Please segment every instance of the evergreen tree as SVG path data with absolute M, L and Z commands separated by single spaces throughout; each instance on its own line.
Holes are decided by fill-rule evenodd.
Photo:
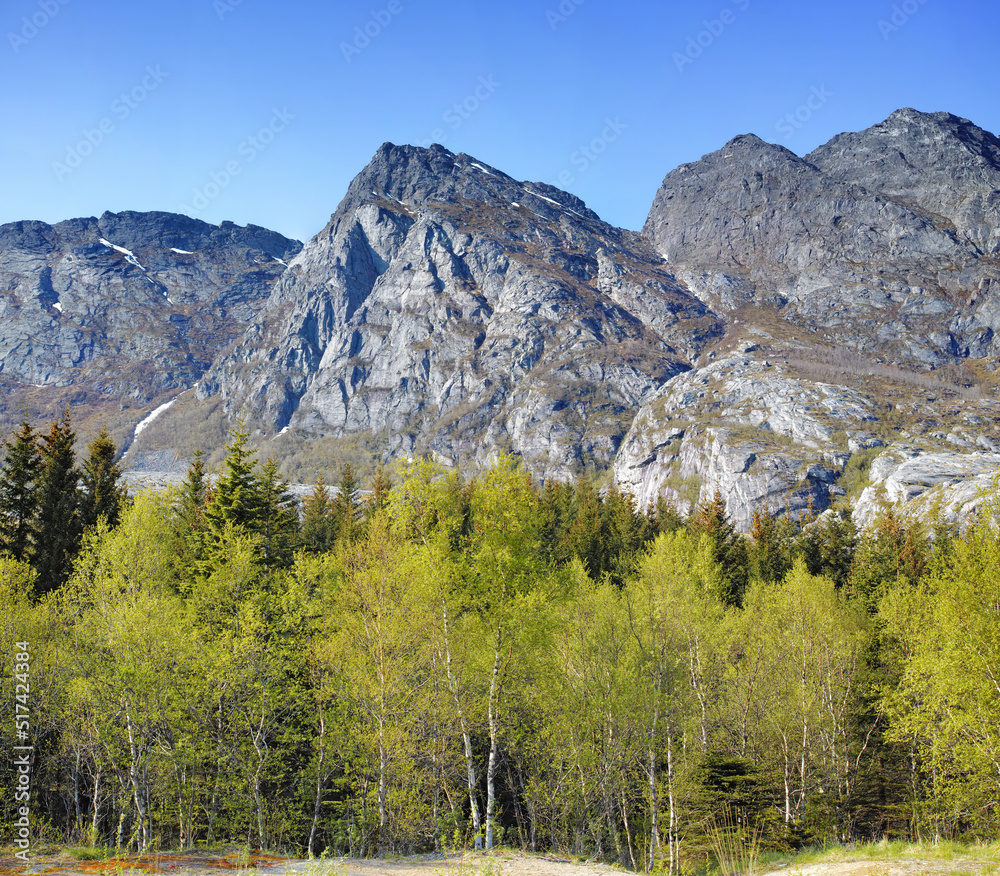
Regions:
M 791 546 L 791 526 L 784 517 L 780 522 L 770 514 L 755 510 L 752 514 L 750 534 L 752 540 L 748 552 L 750 577 L 763 582 L 772 583 L 779 582 L 792 567 Z
M 20 431 L 5 443 L 6 457 L 0 476 L 0 549 L 9 553 L 17 560 L 26 560 L 30 554 L 32 526 L 38 510 L 37 482 L 41 464 L 38 437 L 26 417 L 22 422 Z
M 88 447 L 88 456 L 82 468 L 81 520 L 84 527 L 94 526 L 103 516 L 110 530 L 118 525 L 122 509 L 127 501 L 127 488 L 121 483 L 122 473 L 116 459 L 117 449 L 105 426 Z
M 379 512 L 384 510 L 387 506 L 392 485 L 384 470 L 383 464 L 379 460 L 372 487 L 372 493 L 365 505 L 365 516 L 368 523 Z
M 741 606 L 747 583 L 747 569 L 748 561 L 746 545 L 742 537 L 738 534 L 729 518 L 724 500 L 717 490 L 712 500 L 699 506 L 689 526 L 695 534 L 707 534 L 713 545 L 714 560 L 722 567 L 724 580 L 722 585 L 723 589 L 719 596 L 727 606 Z
M 302 532 L 302 541 L 304 549 L 313 553 L 325 553 L 333 547 L 336 537 L 336 522 L 333 512 L 333 504 L 329 490 L 321 474 L 319 474 L 311 494 L 305 501 L 303 509 Z
M 203 529 L 205 524 L 204 517 L 205 506 L 208 496 L 209 484 L 204 464 L 204 455 L 201 449 L 195 451 L 188 469 L 185 481 L 181 484 L 180 493 L 174 510 L 176 515 L 183 523 L 185 529 L 189 531 L 197 531 Z
M 901 518 L 892 508 L 886 508 L 872 527 L 867 530 L 858 542 L 855 562 L 851 570 L 850 585 L 854 595 L 862 600 L 869 613 L 873 614 L 877 612 L 879 601 L 898 580 L 902 580 L 913 586 L 921 579 L 927 559 L 927 544 L 919 523 L 909 523 Z
M 246 527 L 257 519 L 260 503 L 260 485 L 256 470 L 256 451 L 248 447 L 249 433 L 240 426 L 230 433 L 231 443 L 227 445 L 227 453 L 224 463 L 224 472 L 215 485 L 206 504 L 205 515 L 209 528 L 216 533 L 223 531 L 226 523 Z
M 358 519 L 359 504 L 358 499 L 359 483 L 351 463 L 345 463 L 342 470 L 337 495 L 334 499 L 333 506 L 337 529 L 337 538 L 343 542 L 353 542 L 360 534 L 361 529 Z
M 574 493 L 574 515 L 571 523 L 566 532 L 566 540 L 571 552 L 570 556 L 575 554 L 584 564 L 592 580 L 599 581 L 604 570 L 604 552 L 601 521 L 602 501 L 597 490 L 590 481 L 582 481 L 577 483 Z
M 41 464 L 38 482 L 38 513 L 35 520 L 31 561 L 38 574 L 36 586 L 40 593 L 52 591 L 61 585 L 69 575 L 74 557 L 79 549 L 82 529 L 78 483 L 81 476 L 75 464 L 75 434 L 71 426 L 69 409 L 60 420 L 54 421 L 41 443 Z
M 631 494 L 622 492 L 613 486 L 604 497 L 601 506 L 603 561 L 604 569 L 616 586 L 622 586 L 626 578 L 633 573 L 640 553 L 645 541 L 646 526 L 643 516 L 637 511 Z
M 294 497 L 288 492 L 288 484 L 279 476 L 277 464 L 272 457 L 265 462 L 258 479 L 258 514 L 248 527 L 262 536 L 264 566 L 270 568 L 291 566 L 293 553 L 299 541 L 299 517 Z

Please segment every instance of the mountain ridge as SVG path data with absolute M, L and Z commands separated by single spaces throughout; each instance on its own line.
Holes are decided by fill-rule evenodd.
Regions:
M 513 451 L 543 480 L 607 471 L 642 504 L 662 496 L 688 509 L 721 489 L 736 523 L 745 528 L 755 507 L 801 516 L 856 497 L 839 485 L 852 458 L 945 450 L 958 456 L 994 452 L 1000 439 L 994 396 L 1000 310 L 1000 140 L 958 116 L 903 108 L 864 131 L 842 133 L 803 157 L 748 133 L 731 138 L 722 148 L 667 172 L 640 233 L 610 226 L 572 194 L 540 182 L 519 181 L 463 152 L 383 143 L 351 183 L 326 226 L 304 245 L 255 226 L 211 225 L 170 214 L 117 214 L 59 224 L 21 223 L 0 227 L 0 290 L 6 289 L 6 315 L 52 307 L 73 286 L 69 255 L 88 269 L 74 279 L 97 290 L 90 307 L 113 291 L 142 305 L 145 324 L 119 316 L 73 325 L 98 333 L 93 372 L 107 403 L 136 391 L 122 380 L 123 333 L 144 340 L 132 359 L 150 372 L 139 392 L 142 403 L 121 412 L 122 429 L 152 406 L 191 388 L 197 391 L 141 432 L 133 456 L 191 451 L 164 426 L 187 416 L 224 424 L 243 420 L 276 455 L 313 444 L 362 441 L 383 459 L 425 453 L 475 468 L 501 450 Z M 0 380 L 28 377 L 25 365 L 45 357 L 7 343 Z M 152 310 L 175 297 L 189 308 L 167 328 Z M 51 245 L 62 225 L 80 237 L 57 259 Z M 62 371 L 70 391 L 87 376 L 73 361 Z M 191 326 L 203 312 L 211 315 L 211 327 Z

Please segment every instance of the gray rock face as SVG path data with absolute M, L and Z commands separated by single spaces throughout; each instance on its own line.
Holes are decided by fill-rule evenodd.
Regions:
M 747 529 L 754 511 L 799 515 L 823 510 L 843 492 L 835 483 L 850 454 L 846 441 L 876 419 L 871 403 L 860 394 L 842 387 L 805 381 L 789 374 L 785 368 L 736 352 L 705 367 L 676 376 L 644 402 L 614 462 L 615 482 L 631 491 L 642 508 L 664 496 L 686 512 L 699 502 L 710 501 L 717 490 L 725 499 L 729 515 L 740 528 Z
M 644 229 L 662 255 L 709 305 L 732 311 L 748 303 L 774 308 L 789 323 L 823 334 L 854 352 L 913 367 L 944 364 L 962 357 L 980 358 L 997 354 L 998 272 L 995 258 L 1000 234 L 1000 144 L 994 136 L 952 115 L 901 110 L 879 125 L 857 133 L 840 135 L 804 158 L 748 134 L 732 139 L 723 149 L 669 172 L 656 196 Z
M 266 229 L 225 223 L 217 227 L 173 213 L 123 213 L 63 222 L 53 226 L 38 222 L 21 222 L 0 226 L 0 374 L 7 382 L 50 387 L 82 386 L 115 396 L 151 399 L 164 391 L 188 388 L 200 377 L 217 353 L 253 320 L 285 266 L 281 260 L 295 256 L 301 245 Z
M 885 121 L 862 132 L 840 134 L 805 158 L 829 177 L 873 190 L 904 205 L 915 212 L 923 211 L 939 221 L 943 218 L 959 240 L 971 246 L 975 252 L 987 256 L 1000 254 L 1000 139 L 966 120 L 943 112 L 926 114 L 908 108 L 895 111 Z
M 604 224 L 574 196 L 540 183 L 521 183 L 463 154 L 385 144 L 354 182 L 326 229 L 309 242 L 273 291 L 259 327 L 251 328 L 233 354 L 219 363 L 200 387 L 201 394 L 222 393 L 228 410 L 274 432 L 287 426 L 314 434 L 375 434 L 395 454 L 434 452 L 456 460 L 484 461 L 500 447 L 515 450 L 543 477 L 568 477 L 589 463 L 608 467 L 641 399 L 679 371 L 722 329 L 717 318 L 670 274 L 640 236 Z
M 915 515 L 935 515 L 943 522 L 960 526 L 967 524 L 995 492 L 997 475 L 1000 471 L 1000 452 L 983 453 L 927 452 L 911 445 L 896 442 L 871 462 L 870 473 L 871 486 L 864 489 L 854 509 L 854 522 L 862 529 L 872 525 L 885 505 L 896 505 Z

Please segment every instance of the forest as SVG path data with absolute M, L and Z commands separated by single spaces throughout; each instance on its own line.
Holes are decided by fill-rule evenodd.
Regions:
M 260 462 L 245 430 L 233 430 L 221 470 L 211 473 L 196 454 L 182 486 L 128 496 L 106 431 L 79 456 L 68 414 L 40 434 L 27 422 L 8 439 L 0 480 L 0 832 L 0 842 L 11 843 L 20 806 L 15 746 L 31 747 L 29 817 L 35 840 L 141 850 L 228 844 L 300 854 L 376 855 L 503 846 L 580 854 L 639 870 L 687 871 L 707 856 L 711 820 L 725 810 L 774 849 L 869 838 L 997 838 L 1000 815 L 1000 547 L 994 503 L 961 531 L 885 507 L 875 527 L 857 533 L 845 511 L 795 523 L 759 510 L 748 536 L 735 531 L 719 495 L 684 517 L 665 504 L 638 510 L 628 495 L 584 481 L 539 485 L 508 455 L 474 477 L 420 458 L 362 484 L 348 465 L 335 486 L 318 482 L 300 507 L 272 460 Z

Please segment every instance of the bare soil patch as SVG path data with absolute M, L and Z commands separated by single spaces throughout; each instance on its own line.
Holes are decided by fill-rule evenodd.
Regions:
M 98 861 L 77 861 L 67 854 L 34 858 L 27 866 L 11 856 L 0 857 L 0 876 L 142 876 L 156 874 L 179 876 L 344 876 L 602 876 L 622 876 L 622 869 L 603 864 L 573 861 L 555 856 L 505 852 L 490 854 L 463 853 L 382 859 L 345 858 L 313 861 L 262 855 L 243 857 L 192 852 Z M 999 867 L 995 861 L 962 858 L 954 860 L 898 858 L 891 860 L 866 859 L 808 864 L 793 864 L 768 870 L 765 876 L 996 876 Z

